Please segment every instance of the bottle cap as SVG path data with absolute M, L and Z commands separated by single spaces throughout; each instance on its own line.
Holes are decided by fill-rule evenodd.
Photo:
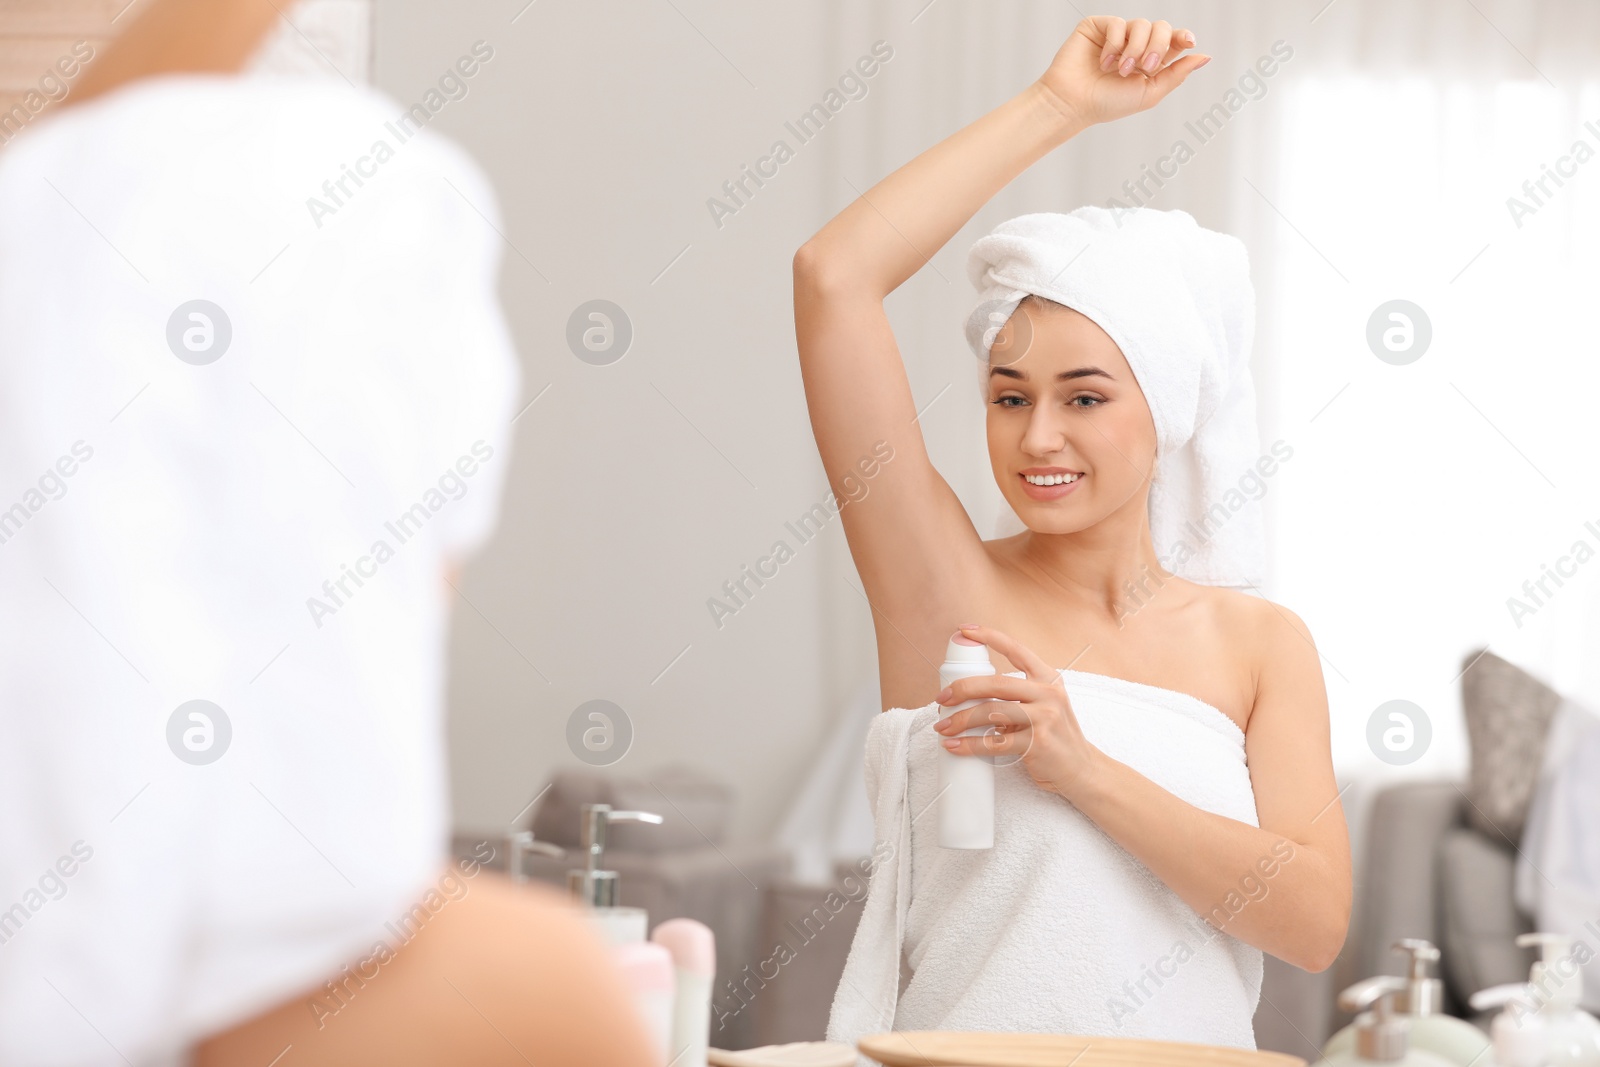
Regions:
M 627 979 L 632 988 L 639 991 L 669 993 L 673 992 L 675 985 L 672 955 L 666 948 L 654 942 L 645 941 L 611 946 L 612 958 Z
M 945 657 L 945 662 L 991 663 L 987 646 L 963 636 L 958 632 L 949 641 Z
M 677 968 L 690 973 L 711 977 L 715 975 L 715 952 L 713 931 L 704 924 L 692 919 L 681 917 L 667 920 L 657 925 L 651 933 L 650 940 L 668 949 Z

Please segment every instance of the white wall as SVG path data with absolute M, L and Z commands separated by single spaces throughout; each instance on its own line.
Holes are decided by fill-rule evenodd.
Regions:
M 823 160 L 810 145 L 719 231 L 704 202 L 782 134 L 782 122 L 827 87 L 816 9 L 747 11 L 691 5 L 531 5 L 479 2 L 444 5 L 405 0 L 378 6 L 375 83 L 409 104 L 480 38 L 495 49 L 463 100 L 451 103 L 434 122 L 482 161 L 501 194 L 507 243 L 503 291 L 536 405 L 519 419 L 503 522 L 493 545 L 466 572 L 453 640 L 451 738 L 458 825 L 496 831 L 521 810 L 555 767 L 578 764 L 564 737 L 569 713 L 593 697 L 616 701 L 632 719 L 636 739 L 615 771 L 644 775 L 673 760 L 713 770 L 739 791 L 737 836 L 764 833 L 781 813 L 852 678 L 871 668 L 869 652 L 838 663 L 833 653 L 867 636 L 864 618 L 854 638 L 829 632 L 842 591 L 819 579 L 836 571 L 843 542 L 835 529 L 803 548 L 745 609 L 716 629 L 705 601 L 786 533 L 782 525 L 828 493 L 809 435 L 793 342 L 789 256 L 823 220 L 813 177 Z M 610 367 L 581 363 L 563 340 L 568 316 L 579 303 L 599 296 L 622 305 L 636 328 L 632 350 Z

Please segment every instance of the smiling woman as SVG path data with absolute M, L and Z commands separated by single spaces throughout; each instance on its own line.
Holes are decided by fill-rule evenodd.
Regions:
M 1342 945 L 1350 910 L 1349 848 L 1329 758 L 1327 701 L 1314 644 L 1297 616 L 1259 596 L 1264 549 L 1259 509 L 1238 490 L 1261 462 L 1249 365 L 1255 303 L 1244 246 L 1177 211 L 1084 209 L 1009 219 L 972 247 L 967 271 L 981 298 L 967 330 L 980 355 L 991 472 L 1022 528 L 1016 535 L 986 542 L 929 459 L 883 302 L 1009 180 L 1087 127 L 1152 108 L 1209 58 L 1188 54 L 1194 35 L 1159 21 L 1086 18 L 1027 90 L 892 173 L 828 223 L 794 257 L 796 335 L 812 426 L 824 465 L 835 477 L 872 437 L 886 437 L 899 458 L 868 500 L 843 514 L 844 529 L 873 610 L 883 706 L 867 745 L 879 839 L 903 840 L 911 875 L 907 900 L 898 874 L 875 879 L 830 1022 L 830 1037 L 846 1040 L 892 1015 L 894 1029 L 1026 1029 L 1251 1045 L 1263 950 L 1312 971 L 1327 968 Z M 930 769 L 937 750 L 998 760 L 993 849 L 942 853 L 900 810 L 932 801 Z M 1162 1010 L 1125 1017 L 1109 1009 L 1131 966 L 1156 956 L 1201 919 L 1219 931 L 1164 993 Z M 1004 674 L 958 680 L 938 693 L 934 667 L 956 630 L 988 646 Z M 1226 906 L 1265 857 L 1283 857 L 1268 894 Z M 1157 588 L 1131 617 L 1125 591 L 1154 579 Z M 904 989 L 896 979 L 902 953 L 913 972 Z M 1155 545 L 1188 545 L 1165 559 Z M 1000 918 L 974 924 L 973 909 Z

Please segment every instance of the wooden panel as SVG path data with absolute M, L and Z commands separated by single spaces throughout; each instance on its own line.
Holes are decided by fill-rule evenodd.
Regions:
M 82 74 L 82 60 L 71 77 L 62 76 L 56 64 L 66 56 L 75 60 L 83 50 L 78 42 L 89 44 L 95 57 L 103 53 L 118 31 L 135 19 L 147 0 L 0 0 L 0 146 L 55 106 L 39 83 L 52 73 L 69 88 Z M 278 73 L 338 75 L 357 83 L 367 80 L 370 68 L 371 0 L 306 0 L 283 4 L 294 24 L 282 19 L 248 69 Z M 33 89 L 46 100 L 38 112 L 12 112 Z
M 21 93 L 38 86 L 41 78 L 48 74 L 61 76 L 56 64 L 65 57 L 69 60 L 69 69 L 74 69 L 73 81 L 82 69 L 82 63 L 75 55 L 74 48 L 81 40 L 94 49 L 96 56 L 104 49 L 107 38 L 98 39 L 59 37 L 12 37 L 0 36 L 0 93 Z
M 120 24 L 137 10 L 144 0 L 135 0 L 130 9 L 128 0 L 0 0 L 0 37 L 21 36 L 69 36 L 74 39 L 92 36 L 105 37 L 114 33 L 113 18 Z M 128 13 L 117 17 L 128 7 Z
M 74 43 L 86 40 L 99 55 L 120 29 L 135 19 L 148 0 L 7 0 L 0 0 L 0 93 L 11 97 L 37 85 L 63 55 L 71 55 Z M 359 83 L 370 78 L 371 0 L 284 0 L 281 6 L 286 16 L 273 30 L 262 50 L 250 63 L 248 70 L 281 74 L 326 74 Z
M 39 83 L 51 75 L 68 87 L 82 75 L 83 63 L 74 47 L 81 41 L 93 48 L 93 55 L 99 55 L 121 25 L 125 25 L 145 0 L 96 0 L 0 0 L 0 143 L 6 142 L 28 123 L 35 121 L 55 105 Z M 38 91 L 46 102 L 38 112 L 30 114 L 22 102 L 29 90 Z M 63 76 L 56 64 L 66 57 L 74 75 Z M 20 122 L 10 112 L 20 106 L 27 118 Z

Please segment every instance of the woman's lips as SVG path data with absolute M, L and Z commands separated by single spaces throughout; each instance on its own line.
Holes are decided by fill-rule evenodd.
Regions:
M 1032 500 L 1043 502 L 1058 500 L 1072 492 L 1079 486 L 1086 475 L 1081 475 L 1073 481 L 1051 485 L 1036 485 L 1028 481 L 1024 475 L 1019 475 L 1024 493 Z

